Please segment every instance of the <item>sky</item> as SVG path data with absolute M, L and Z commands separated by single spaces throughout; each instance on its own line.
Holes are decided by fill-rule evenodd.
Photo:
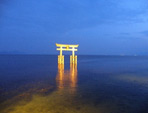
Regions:
M 77 54 L 86 55 L 148 55 L 148 0 L 0 0 L 0 54 L 57 54 L 59 53 L 56 49 L 55 43 L 70 44 L 79 44 L 78 50 Z M 66 52 L 63 53 L 66 54 Z

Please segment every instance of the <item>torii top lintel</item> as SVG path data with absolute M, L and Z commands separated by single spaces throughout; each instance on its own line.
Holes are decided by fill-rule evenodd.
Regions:
M 77 51 L 77 47 L 80 45 L 76 45 L 62 44 L 57 44 L 56 42 L 56 46 L 60 48 L 57 48 L 57 50 L 62 51 Z
M 79 46 L 80 45 L 76 45 L 64 44 L 57 44 L 56 42 L 56 46 L 59 47 L 74 47 L 74 48 Z

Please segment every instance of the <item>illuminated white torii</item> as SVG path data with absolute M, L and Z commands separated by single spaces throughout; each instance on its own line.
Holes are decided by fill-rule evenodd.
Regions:
M 60 55 L 58 55 L 58 63 L 62 64 L 63 63 L 64 65 L 64 55 L 62 55 L 62 51 L 72 51 L 72 55 L 70 57 L 70 63 L 77 63 L 77 56 L 75 55 L 75 51 L 77 51 L 77 47 L 80 45 L 76 45 L 62 44 L 57 44 L 56 42 L 56 46 L 60 48 L 57 48 L 58 51 L 60 51 Z

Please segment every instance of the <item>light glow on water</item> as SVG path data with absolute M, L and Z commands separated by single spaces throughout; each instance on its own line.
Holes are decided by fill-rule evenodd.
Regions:
M 77 84 L 77 75 L 78 77 L 77 72 L 77 64 L 70 64 L 70 70 L 64 70 L 64 64 L 58 64 L 58 72 L 56 76 L 56 80 L 57 86 L 59 89 L 60 90 L 64 89 L 65 88 L 71 90 L 72 92 L 76 92 Z
M 70 65 L 68 61 L 64 65 L 62 64 L 56 65 L 57 57 L 49 56 L 13 56 L 13 60 L 14 58 L 16 63 L 14 66 L 14 62 L 10 60 L 12 56 L 6 57 L 0 57 L 2 65 L 0 65 L 0 69 L 3 69 L 3 66 L 7 67 L 11 73 L 9 75 L 8 70 L 2 71 L 4 76 L 5 77 L 1 76 L 0 88 L 2 93 L 0 93 L 1 100 L 0 103 L 0 112 L 3 113 L 143 113 L 147 111 L 148 99 L 148 92 L 147 85 L 148 74 L 147 70 L 148 66 L 148 58 L 134 57 L 109 57 L 79 56 L 78 65 L 74 64 Z M 85 62 L 82 61 L 85 60 Z

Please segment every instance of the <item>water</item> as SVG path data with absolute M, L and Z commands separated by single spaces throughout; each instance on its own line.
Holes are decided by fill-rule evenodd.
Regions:
M 105 56 L 78 56 L 78 65 L 70 65 L 69 60 L 69 56 L 65 56 L 65 65 L 57 65 L 57 56 L 51 55 L 1 55 L 0 58 L 0 113 L 148 113 L 148 57 L 137 57 Z

